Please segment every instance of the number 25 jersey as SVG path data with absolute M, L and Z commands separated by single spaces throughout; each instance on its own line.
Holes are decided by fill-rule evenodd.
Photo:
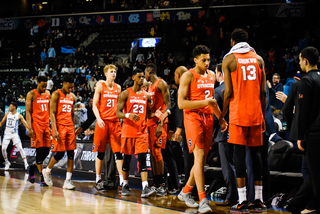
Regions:
M 122 127 L 122 137 L 131 138 L 136 138 L 141 136 L 142 135 L 147 133 L 146 117 L 147 113 L 147 96 L 145 92 L 144 91 L 140 94 L 136 94 L 132 89 L 133 88 L 128 88 L 129 95 L 124 109 L 124 113 L 129 113 L 136 114 L 140 116 L 140 120 L 136 122 L 135 122 L 128 118 L 124 119 L 124 121 Z
M 60 89 L 58 89 L 59 97 L 57 106 L 56 117 L 56 124 L 67 125 L 73 125 L 73 121 L 71 113 L 73 108 L 74 101 L 72 95 L 72 93 L 70 93 L 66 95 L 63 94 Z

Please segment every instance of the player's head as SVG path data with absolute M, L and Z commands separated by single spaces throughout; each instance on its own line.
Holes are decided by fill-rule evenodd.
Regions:
M 233 46 L 238 43 L 241 42 L 247 42 L 248 40 L 248 33 L 244 30 L 240 28 L 236 28 L 231 34 L 231 46 Z
M 200 70 L 205 71 L 208 69 L 210 62 L 210 52 L 209 48 L 203 45 L 198 45 L 193 49 L 193 53 L 194 61 L 196 65 Z
M 65 75 L 63 79 L 63 89 L 68 93 L 72 92 L 74 87 L 74 77 L 71 75 Z
M 47 82 L 48 78 L 45 76 L 40 76 L 37 78 L 37 82 L 38 90 L 42 93 L 44 93 L 46 90 L 47 86 Z
M 180 79 L 182 75 L 182 74 L 188 70 L 185 66 L 178 66 L 180 67 L 176 68 L 174 75 L 175 84 L 179 85 L 180 83 Z
M 147 81 L 150 81 L 151 77 L 151 75 L 156 75 L 157 73 L 157 67 L 154 63 L 150 63 L 146 65 L 145 72 L 145 77 Z
M 142 70 L 138 68 L 137 68 L 133 70 L 132 73 L 132 78 L 134 82 L 134 84 L 139 84 L 137 85 L 142 86 L 144 81 L 145 77 L 143 70 Z
M 115 65 L 111 64 L 107 65 L 104 68 L 104 73 L 108 81 L 109 80 L 114 81 L 116 77 L 117 72 L 116 67 Z
M 308 66 L 309 67 L 317 67 L 317 65 L 319 58 L 319 53 L 317 49 L 313 47 L 309 46 L 309 47 L 304 48 L 301 52 L 299 56 L 300 61 L 299 63 L 302 71 L 306 72 Z
M 224 79 L 222 71 L 222 65 L 220 62 L 217 66 L 215 72 L 216 70 L 216 78 L 218 82 L 220 82 Z
M 16 102 L 11 102 L 9 107 L 9 111 L 12 112 L 17 109 L 18 106 Z
M 150 82 L 149 82 L 145 79 L 144 78 L 144 82 L 142 86 L 142 90 L 145 90 L 143 91 L 148 92 L 149 86 L 150 86 Z

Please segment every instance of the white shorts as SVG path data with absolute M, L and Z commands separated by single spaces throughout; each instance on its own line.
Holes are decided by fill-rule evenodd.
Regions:
M 22 145 L 19 135 L 15 133 L 16 134 L 4 134 L 2 145 L 3 146 L 8 146 L 11 140 L 13 141 L 13 145 L 16 146 L 14 145 L 20 144 Z

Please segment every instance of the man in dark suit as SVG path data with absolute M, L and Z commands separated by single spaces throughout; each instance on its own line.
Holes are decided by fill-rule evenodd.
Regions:
M 219 152 L 220 157 L 223 176 L 227 186 L 228 192 L 224 201 L 220 202 L 216 202 L 216 205 L 221 206 L 230 206 L 236 204 L 238 196 L 237 189 L 234 160 L 233 156 L 234 150 L 234 144 L 227 143 L 228 134 L 228 130 L 221 132 L 221 128 L 219 124 L 219 120 L 214 114 L 214 142 L 218 142 Z M 223 109 L 224 93 L 225 86 L 224 85 L 224 78 L 222 73 L 221 64 L 218 64 L 216 68 L 216 76 L 217 80 L 220 84 L 215 90 L 215 98 L 218 104 L 220 109 Z M 225 119 L 228 123 L 229 120 L 229 115 L 227 112 Z

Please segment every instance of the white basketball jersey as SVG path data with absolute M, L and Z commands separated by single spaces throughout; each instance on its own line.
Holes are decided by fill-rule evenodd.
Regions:
M 5 134 L 13 134 L 17 133 L 18 134 L 19 118 L 19 113 L 14 114 L 14 116 L 10 111 L 7 116 L 6 123 Z

